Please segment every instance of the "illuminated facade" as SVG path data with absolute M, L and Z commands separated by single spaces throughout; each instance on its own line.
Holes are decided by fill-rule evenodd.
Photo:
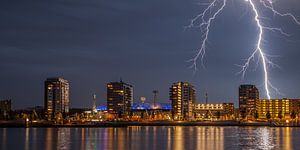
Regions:
M 220 104 L 195 104 L 195 110 L 194 108 L 195 114 L 194 112 L 195 118 L 194 119 L 198 120 L 202 120 L 209 119 L 209 120 L 213 119 L 230 120 L 234 119 L 234 104 L 232 103 L 222 103 Z
M 195 107 L 195 111 L 224 111 L 224 105 L 222 104 L 196 104 Z
M 107 105 L 108 113 L 113 114 L 126 114 L 130 113 L 132 104 L 133 104 L 133 86 L 123 82 L 124 81 L 119 81 L 121 82 L 112 82 L 107 84 Z
M 235 110 L 234 105 L 234 103 L 223 103 L 223 106 L 224 112 L 231 114 L 234 114 Z
M 256 100 L 256 108 L 257 114 L 259 119 L 267 119 L 267 113 L 269 113 L 270 114 L 269 119 L 275 119 L 290 118 L 291 112 L 298 113 L 300 106 L 300 99 L 258 99 L 260 100 Z
M 228 113 L 232 113 L 233 115 L 234 111 L 234 104 L 232 103 L 224 103 L 220 104 L 195 104 L 195 111 L 220 111 Z
M 44 101 L 45 117 L 49 120 L 55 119 L 54 118 L 57 113 L 60 113 L 64 115 L 68 113 L 69 113 L 69 85 L 68 81 L 62 78 L 48 78 L 45 82 L 45 94 Z
M 170 89 L 170 99 L 172 102 L 172 114 L 174 119 L 177 120 L 189 120 L 193 118 L 193 112 L 195 100 L 196 99 L 195 90 L 193 86 L 189 83 L 185 82 L 176 82 L 178 83 L 173 83 L 173 84 Z
M 247 116 L 247 117 L 252 116 L 255 112 L 256 104 L 256 100 L 259 99 L 259 92 L 255 85 L 240 85 L 239 90 L 239 110 L 241 115 L 244 116 L 243 118 Z

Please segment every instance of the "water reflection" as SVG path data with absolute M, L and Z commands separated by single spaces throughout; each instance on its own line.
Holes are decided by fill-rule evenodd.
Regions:
M 85 130 L 83 127 L 81 130 L 81 149 L 84 149 L 85 142 L 84 138 L 85 140 Z
M 291 141 L 293 140 L 291 139 L 292 137 L 291 133 L 294 132 L 291 130 L 293 129 L 288 127 L 284 129 L 286 130 L 282 132 L 285 134 L 282 139 L 283 140 L 285 141 L 283 142 L 287 149 L 293 149 Z
M 270 135 L 270 128 L 263 127 L 265 128 L 259 128 L 255 130 L 255 134 L 254 136 L 259 138 L 256 138 L 257 142 L 258 140 L 258 148 L 261 149 L 273 149 L 275 145 L 273 137 L 273 135 Z
M 2 131 L 2 143 L 7 143 L 7 141 L 5 140 L 7 140 L 6 136 L 7 138 L 7 130 L 5 127 Z M 1 149 L 6 149 L 6 144 L 1 144 Z
M 53 129 L 52 128 L 48 128 L 46 129 L 46 133 L 45 138 L 46 136 L 45 141 L 45 150 L 52 150 L 52 131 Z
M 25 130 L 25 150 L 29 150 L 29 130 L 31 129 L 27 128 Z
M 56 149 L 65 150 L 71 149 L 70 148 L 70 128 L 61 128 L 57 129 L 57 145 Z
M 185 137 L 184 139 L 183 127 L 175 127 L 175 131 L 174 129 L 172 133 L 174 136 L 174 140 L 171 140 L 171 142 L 172 144 L 170 145 L 174 145 L 174 149 L 177 150 L 182 150 L 184 145 Z
M 236 145 L 239 147 L 242 147 L 248 149 L 260 149 L 264 150 L 275 149 L 292 149 L 293 147 L 293 143 L 294 145 L 298 145 L 300 146 L 298 143 L 294 143 L 292 142 L 297 140 L 292 138 L 295 138 L 300 139 L 299 137 L 300 133 L 297 133 L 300 131 L 298 128 L 294 128 L 298 130 L 298 132 L 293 132 L 291 129 L 293 128 L 281 128 L 260 127 L 244 127 L 246 128 L 239 128 L 238 132 L 237 130 L 236 132 L 237 136 L 235 138 L 239 139 Z
M 218 150 L 229 149 L 260 149 L 264 150 L 273 149 L 292 149 L 300 146 L 300 128 L 281 128 L 259 127 L 176 127 L 150 127 L 107 128 L 21 128 L 15 129 L 11 128 L 5 129 L 0 129 L 0 133 L 1 149 L 23 149 L 27 150 L 44 149 L 48 150 L 55 149 L 67 150 L 68 149 L 79 149 L 83 150 L 90 149 L 116 149 L 120 150 L 129 149 L 137 150 L 160 149 L 174 150 L 191 149 L 214 149 Z M 15 143 L 15 139 L 24 139 L 16 144 Z

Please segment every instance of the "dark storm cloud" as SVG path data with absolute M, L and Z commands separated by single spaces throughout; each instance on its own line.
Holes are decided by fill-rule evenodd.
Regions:
M 62 76 L 69 80 L 71 84 L 71 103 L 73 107 L 87 107 L 91 105 L 90 101 L 92 93 L 96 93 L 99 97 L 98 104 L 105 104 L 105 83 L 117 80 L 121 77 L 135 86 L 135 101 L 141 96 L 147 96 L 148 100 L 152 98 L 151 90 L 156 89 L 160 90 L 159 98 L 164 102 L 168 102 L 168 88 L 172 82 L 181 80 L 193 83 L 198 91 L 198 101 L 202 101 L 203 93 L 209 92 L 210 98 L 218 102 L 230 100 L 236 102 L 238 85 L 242 83 L 250 83 L 261 85 L 261 70 L 251 71 L 244 80 L 234 74 L 240 70 L 234 64 L 242 64 L 242 58 L 248 57 L 255 43 L 256 29 L 251 16 L 251 12 L 243 2 L 230 2 L 227 8 L 213 24 L 210 36 L 207 54 L 205 58 L 206 69 L 201 69 L 193 76 L 193 70 L 187 69 L 190 64 L 185 61 L 190 59 L 200 44 L 201 35 L 199 30 L 192 29 L 185 31 L 183 27 L 188 24 L 189 19 L 202 10 L 204 6 L 197 4 L 204 1 L 184 0 L 116 0 L 112 1 L 96 0 L 81 0 L 19 1 L 0 1 L 0 65 L 1 73 L 0 98 L 13 97 L 14 106 L 19 107 L 43 104 L 43 82 L 47 77 Z M 283 70 L 272 70 L 272 78 L 277 86 L 283 85 L 282 92 L 293 97 L 298 97 L 299 69 L 299 65 L 290 68 L 290 64 L 300 63 L 296 60 L 299 55 L 299 42 L 285 42 L 300 39 L 300 30 L 293 24 L 282 18 L 276 18 L 277 23 L 286 27 L 294 35 L 286 40 L 279 36 L 268 36 L 269 43 L 276 42 L 269 53 L 276 55 L 283 54 L 279 59 L 275 58 L 276 62 L 282 65 Z M 283 10 L 289 9 L 300 18 L 300 12 L 296 5 L 300 3 L 294 0 L 281 4 Z M 290 77 L 289 81 L 284 77 Z

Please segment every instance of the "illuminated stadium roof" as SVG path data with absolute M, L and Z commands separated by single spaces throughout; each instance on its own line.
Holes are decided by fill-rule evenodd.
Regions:
M 157 103 L 154 105 L 155 104 L 145 103 L 133 103 L 132 109 L 135 110 L 143 110 L 158 109 L 167 110 L 171 110 L 172 106 L 171 108 L 171 104 L 165 103 Z
M 172 108 L 171 104 L 167 103 L 157 103 L 154 105 L 155 104 L 145 103 L 133 103 L 133 106 L 130 108 L 133 110 L 147 110 L 156 109 L 167 110 L 171 110 Z M 103 105 L 99 106 L 96 107 L 97 111 L 103 111 L 107 110 L 107 106 Z

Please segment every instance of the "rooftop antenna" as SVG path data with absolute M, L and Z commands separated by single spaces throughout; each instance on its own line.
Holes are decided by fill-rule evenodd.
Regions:
M 93 105 L 92 112 L 96 112 L 97 111 L 96 108 L 96 94 L 93 94 Z
M 153 101 L 154 105 L 155 108 L 156 106 L 156 102 L 157 98 L 158 90 L 153 90 L 154 97 Z
M 208 93 L 206 91 L 205 95 L 205 99 L 207 105 L 208 103 Z

